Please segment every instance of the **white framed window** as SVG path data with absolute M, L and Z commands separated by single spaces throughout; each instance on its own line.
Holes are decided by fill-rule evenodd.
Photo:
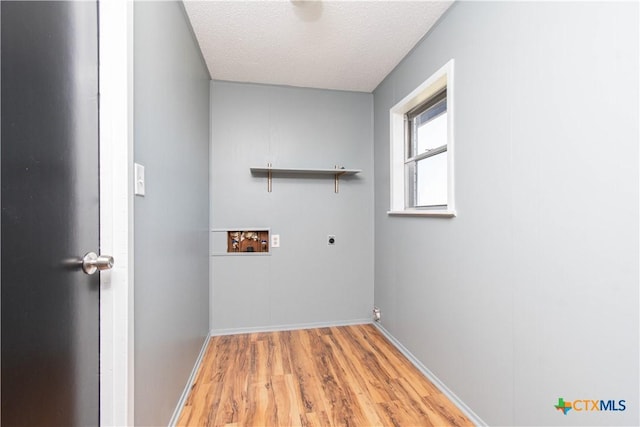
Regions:
M 391 159 L 391 198 L 390 215 L 417 215 L 455 217 L 454 181 L 453 94 L 453 79 L 454 59 L 451 60 L 397 104 L 390 109 L 391 131 L 390 139 Z

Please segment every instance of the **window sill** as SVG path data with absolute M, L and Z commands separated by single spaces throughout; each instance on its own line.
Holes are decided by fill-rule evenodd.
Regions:
M 429 210 L 407 209 L 409 210 L 397 211 L 388 211 L 387 214 L 391 216 L 416 216 L 437 217 L 441 217 L 450 218 L 456 216 L 456 210 Z

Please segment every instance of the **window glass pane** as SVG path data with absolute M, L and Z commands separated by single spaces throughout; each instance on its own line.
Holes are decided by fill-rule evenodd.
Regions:
M 447 151 L 424 159 L 417 162 L 416 167 L 416 206 L 424 206 L 447 205 Z
M 447 144 L 447 115 L 446 110 L 444 113 L 437 116 L 426 122 L 416 123 L 417 127 L 416 136 L 417 134 L 417 142 L 416 146 L 417 150 L 415 156 Z

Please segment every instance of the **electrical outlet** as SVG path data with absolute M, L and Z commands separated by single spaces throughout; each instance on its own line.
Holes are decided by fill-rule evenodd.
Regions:
M 275 234 L 271 236 L 271 247 L 275 248 L 280 247 L 280 236 L 277 234 Z
M 328 245 L 335 245 L 336 239 L 335 240 L 335 235 L 328 235 L 327 241 Z

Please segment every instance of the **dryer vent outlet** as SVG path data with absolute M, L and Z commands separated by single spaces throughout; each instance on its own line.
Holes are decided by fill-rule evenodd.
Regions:
M 381 312 L 379 308 L 375 307 L 374 306 L 373 313 L 373 320 L 376 321 L 380 321 L 381 317 Z

